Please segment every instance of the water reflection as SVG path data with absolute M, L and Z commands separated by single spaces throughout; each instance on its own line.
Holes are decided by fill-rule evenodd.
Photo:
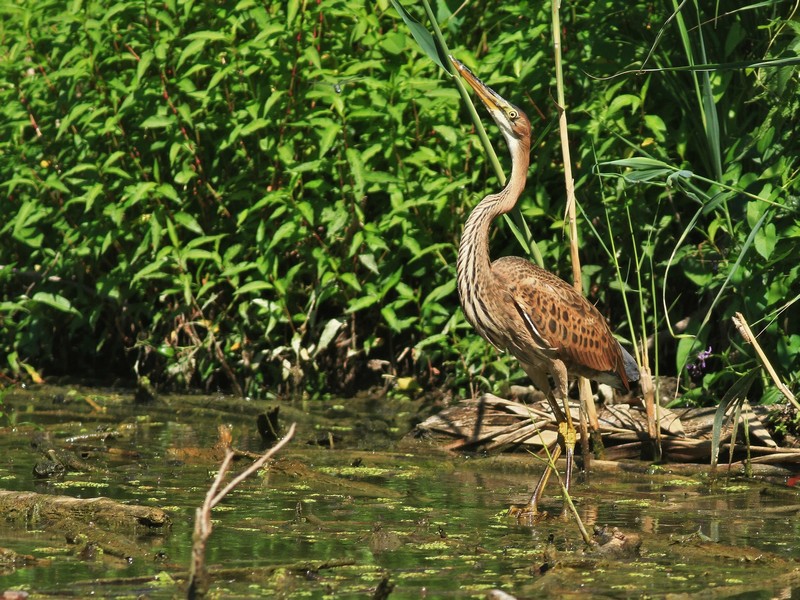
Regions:
M 552 516 L 534 527 L 518 524 L 505 516 L 509 504 L 527 501 L 542 465 L 532 458 L 461 456 L 415 444 L 399 446 L 386 432 L 403 427 L 383 404 L 338 400 L 341 410 L 319 403 L 282 407 L 281 414 L 300 421 L 299 433 L 281 460 L 296 467 L 265 472 L 245 484 L 214 510 L 215 527 L 207 554 L 213 568 L 259 568 L 347 558 L 353 565 L 317 570 L 311 575 L 290 575 L 294 593 L 321 598 L 331 594 L 365 597 L 387 571 L 396 583 L 396 597 L 418 597 L 424 588 L 430 597 L 468 598 L 498 586 L 521 597 L 604 595 L 608 597 L 702 593 L 711 588 L 731 590 L 731 595 L 758 593 L 753 590 L 769 588 L 766 597 L 792 597 L 797 585 L 780 578 L 792 573 L 791 561 L 800 558 L 797 490 L 763 482 L 601 472 L 573 488 L 573 497 L 585 526 L 611 526 L 643 537 L 640 557 L 617 561 L 586 553 L 574 522 L 559 518 L 563 501 L 553 485 L 541 504 Z M 260 442 L 254 421 L 261 407 L 217 398 L 177 397 L 135 413 L 129 404 L 107 402 L 105 412 L 97 415 L 78 403 L 38 415 L 44 404 L 31 397 L 6 401 L 32 424 L 2 430 L 0 449 L 7 458 L 0 466 L 3 488 L 80 496 L 105 495 L 135 503 L 168 508 L 175 522 L 168 536 L 137 540 L 147 553 L 129 565 L 111 560 L 82 560 L 42 525 L 37 532 L 6 524 L 0 528 L 0 545 L 50 561 L 7 573 L 5 586 L 54 593 L 70 585 L 80 592 L 105 593 L 98 583 L 77 583 L 117 577 L 149 577 L 161 571 L 177 574 L 188 565 L 194 512 L 212 481 L 217 464 L 175 451 L 213 446 L 219 422 L 231 423 L 235 446 L 258 449 Z M 30 474 L 39 454 L 29 444 L 37 431 L 50 443 L 68 450 L 67 437 L 121 424 L 120 435 L 91 446 L 99 472 L 66 474 L 63 480 L 37 484 Z M 219 595 L 256 593 L 276 594 L 284 584 L 265 575 L 257 583 L 234 577 L 218 583 Z M 149 597 L 174 597 L 177 587 L 145 588 Z M 114 594 L 142 591 L 141 584 L 116 584 Z M 333 450 L 316 444 L 334 430 L 338 440 Z M 408 405 L 392 412 L 414 414 Z M 155 562 L 157 553 L 169 559 Z

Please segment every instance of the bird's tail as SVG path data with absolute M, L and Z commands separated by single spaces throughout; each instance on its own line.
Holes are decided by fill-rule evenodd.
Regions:
M 634 382 L 639 380 L 640 374 L 636 360 L 626 351 L 624 347 L 620 346 L 622 353 L 625 373 L 629 382 Z

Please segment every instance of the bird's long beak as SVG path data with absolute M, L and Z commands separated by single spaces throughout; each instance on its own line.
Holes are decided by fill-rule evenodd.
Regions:
M 502 110 L 504 111 L 510 107 L 510 103 L 508 102 L 486 85 L 478 78 L 462 63 L 450 54 L 449 58 L 457 70 L 475 91 L 478 95 L 483 103 L 491 110 Z

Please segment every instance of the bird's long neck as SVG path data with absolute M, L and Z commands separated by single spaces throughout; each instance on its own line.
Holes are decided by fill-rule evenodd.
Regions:
M 529 164 L 529 139 L 509 141 L 512 158 L 512 172 L 505 188 L 498 193 L 486 196 L 474 209 L 467 220 L 460 243 L 457 266 L 459 295 L 467 318 L 471 323 L 476 324 L 476 300 L 491 286 L 491 263 L 489 251 L 489 227 L 495 218 L 510 211 L 516 204 L 525 186 Z

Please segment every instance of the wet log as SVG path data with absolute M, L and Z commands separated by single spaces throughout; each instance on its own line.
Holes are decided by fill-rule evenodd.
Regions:
M 357 561 L 352 558 L 341 558 L 318 561 L 308 560 L 264 566 L 257 566 L 221 568 L 209 567 L 208 574 L 211 580 L 217 581 L 222 580 L 253 581 L 262 583 L 277 571 L 284 570 L 300 575 L 308 576 L 323 570 L 328 570 L 355 565 Z M 134 586 L 153 583 L 154 579 L 153 574 L 140 576 L 124 577 L 94 578 L 90 580 L 78 581 L 71 584 L 76 588 L 90 587 L 94 589 L 103 586 L 107 587 L 116 586 Z M 185 584 L 191 575 L 184 571 L 165 571 L 158 577 L 163 581 L 168 580 L 177 585 Z
M 703 475 L 734 476 L 741 476 L 752 475 L 761 477 L 784 478 L 793 472 L 789 469 L 773 465 L 755 464 L 745 465 L 740 462 L 720 465 L 715 469 L 706 463 L 680 463 L 675 462 L 660 465 L 655 473 L 673 474 L 689 476 Z M 592 460 L 592 469 L 596 472 L 627 472 L 643 474 L 653 472 L 653 464 L 636 460 L 596 460 Z
M 168 528 L 171 524 L 171 519 L 164 510 L 145 506 L 123 504 L 104 497 L 83 499 L 66 496 L 58 496 L 28 492 L 19 492 L 0 490 L 0 512 L 6 520 L 32 523 L 69 521 L 95 525 L 108 529 L 140 528 L 145 526 L 148 530 Z

